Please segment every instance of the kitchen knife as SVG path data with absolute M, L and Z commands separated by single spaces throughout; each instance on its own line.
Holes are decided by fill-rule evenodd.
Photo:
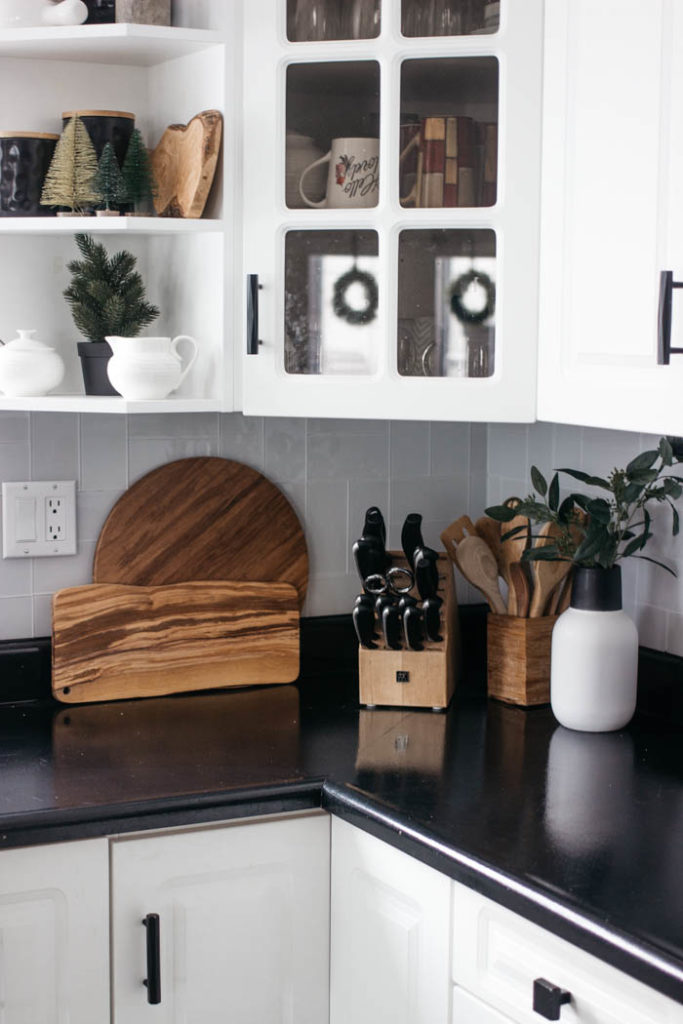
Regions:
M 444 636 L 440 635 L 441 621 L 441 608 L 443 604 L 443 600 L 437 596 L 426 598 L 422 604 L 422 610 L 425 632 L 428 640 L 435 642 L 441 642 Z
M 357 596 L 355 600 L 354 605 L 358 605 L 362 604 L 374 609 L 375 603 L 375 599 L 370 593 L 364 593 Z
M 414 554 L 415 580 L 421 599 L 437 596 L 439 579 L 438 566 L 438 553 L 429 547 L 419 547 Z
M 365 520 L 362 535 L 364 537 L 376 537 L 381 543 L 383 547 L 386 545 L 386 528 L 384 519 L 379 507 L 374 506 L 367 509 L 365 516 Z
M 415 605 L 410 604 L 404 609 L 402 618 L 404 638 L 406 645 L 410 650 L 417 651 L 423 650 L 423 642 L 424 635 L 421 609 Z
M 416 549 L 424 547 L 421 529 L 422 516 L 417 513 L 411 513 L 407 515 L 402 528 L 401 537 L 402 548 L 411 568 L 413 567 L 413 556 Z
M 374 640 L 374 608 L 365 603 L 357 603 L 354 607 L 352 613 L 352 619 L 355 631 L 359 642 L 362 647 L 373 649 L 378 647 Z
M 374 600 L 374 606 L 377 617 L 380 622 L 382 621 L 382 616 L 384 607 L 393 605 L 397 605 L 397 600 L 395 596 L 390 593 L 385 592 L 378 595 Z
M 363 536 L 354 543 L 352 550 L 356 566 L 361 582 L 364 582 L 370 576 L 383 573 L 386 565 L 386 553 L 384 547 L 376 537 L 367 537 Z
M 401 649 L 402 645 L 402 625 L 401 614 L 397 604 L 385 604 L 382 613 L 381 620 L 383 636 L 387 647 L 394 650 Z

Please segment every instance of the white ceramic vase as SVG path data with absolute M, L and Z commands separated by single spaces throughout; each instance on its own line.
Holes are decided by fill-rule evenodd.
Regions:
M 107 372 L 111 383 L 123 398 L 131 400 L 152 400 L 163 399 L 178 388 L 189 372 L 197 356 L 198 345 L 193 337 L 181 335 L 173 339 L 166 337 L 138 338 L 107 337 L 106 340 L 112 348 L 113 354 L 107 365 Z M 184 369 L 177 348 L 181 340 L 191 343 L 193 351 Z
M 0 391 L 7 396 L 17 397 L 46 395 L 61 383 L 65 372 L 64 362 L 55 349 L 35 339 L 35 330 L 19 330 L 17 338 L 0 347 Z
M 638 634 L 634 623 L 622 609 L 620 568 L 616 566 L 611 569 L 591 568 L 576 568 L 574 576 L 571 605 L 559 618 L 553 630 L 551 653 L 551 706 L 556 719 L 567 728 L 587 732 L 607 732 L 623 728 L 633 716 L 636 704 L 638 644 Z

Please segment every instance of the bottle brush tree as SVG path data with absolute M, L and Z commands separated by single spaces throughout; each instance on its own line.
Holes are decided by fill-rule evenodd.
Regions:
M 41 198 L 41 204 L 46 206 L 65 207 L 74 212 L 81 212 L 86 208 L 101 201 L 95 185 L 95 178 L 98 168 L 96 152 L 88 132 L 80 117 L 74 116 L 68 122 L 58 142 L 44 182 Z
M 109 211 L 112 206 L 117 207 L 126 201 L 126 191 L 121 171 L 112 144 L 108 141 L 104 147 L 94 182 L 95 188 L 105 209 Z
M 68 269 L 72 276 L 71 284 L 63 293 L 70 307 L 76 327 L 88 340 L 98 342 L 105 341 L 107 336 L 134 337 L 159 316 L 159 309 L 146 301 L 144 284 L 140 275 L 135 269 L 136 258 L 125 250 L 109 257 L 103 245 L 95 242 L 89 234 L 76 234 L 75 240 L 82 257 L 69 263 Z
M 122 171 L 127 201 L 133 203 L 136 210 L 148 207 L 157 193 L 157 186 L 152 169 L 148 151 L 145 146 L 139 130 L 134 129 L 131 135 L 123 165 Z

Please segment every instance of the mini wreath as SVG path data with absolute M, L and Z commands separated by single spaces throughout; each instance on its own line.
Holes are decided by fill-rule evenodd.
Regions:
M 370 274 L 354 267 L 338 278 L 334 286 L 333 307 L 335 314 L 352 325 L 361 325 L 369 323 L 376 317 L 378 302 L 378 288 L 374 277 Z M 360 309 L 354 309 L 348 303 L 346 299 L 349 288 L 356 283 L 361 285 L 365 294 L 365 306 Z
M 495 285 L 488 275 L 480 271 L 470 270 L 456 279 L 450 287 L 449 292 L 450 309 L 461 323 L 480 324 L 493 314 L 495 307 Z M 463 299 L 472 284 L 478 284 L 484 289 L 486 297 L 485 304 L 479 309 L 469 309 L 463 303 Z

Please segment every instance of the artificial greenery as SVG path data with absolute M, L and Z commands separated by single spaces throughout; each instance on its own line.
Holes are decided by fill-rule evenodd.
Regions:
M 125 250 L 109 257 L 103 245 L 95 242 L 89 234 L 76 234 L 75 240 L 83 259 L 70 262 L 67 267 L 72 275 L 71 284 L 63 293 L 70 306 L 76 327 L 90 341 L 104 341 L 107 336 L 135 337 L 160 314 L 159 308 L 146 302 L 144 285 L 140 274 L 135 270 L 136 258 Z
M 79 117 L 74 116 L 67 123 L 58 142 L 44 182 L 41 197 L 41 204 L 46 206 L 65 207 L 76 212 L 81 212 L 86 208 L 101 201 L 95 185 L 95 178 L 98 168 L 96 152 L 86 127 Z
M 679 514 L 674 504 L 683 492 L 683 479 L 669 472 L 670 467 L 683 461 L 675 455 L 668 438 L 662 438 L 657 448 L 638 455 L 623 469 L 613 469 L 607 479 L 564 467 L 556 471 L 549 485 L 536 466 L 531 466 L 531 480 L 534 492 L 523 500 L 509 499 L 507 504 L 486 508 L 487 516 L 502 523 L 510 522 L 517 515 L 525 516 L 533 523 L 554 523 L 555 527 L 548 542 L 524 551 L 523 560 L 569 560 L 578 566 L 610 568 L 625 557 L 638 557 L 659 565 L 675 575 L 670 567 L 641 553 L 652 536 L 651 515 L 647 507 L 652 502 L 669 504 L 672 514 L 672 530 L 674 537 L 679 531 Z M 571 493 L 561 501 L 559 472 L 596 489 L 597 495 Z M 502 541 L 526 528 L 521 526 L 502 534 Z
M 117 207 L 126 201 L 126 190 L 123 178 L 114 149 L 111 143 L 107 142 L 103 149 L 94 181 L 95 188 L 105 209 L 110 210 L 112 206 Z
M 136 209 L 150 205 L 157 192 L 157 185 L 154 177 L 148 152 L 138 129 L 134 129 L 131 135 L 122 169 L 122 173 L 126 192 L 127 201 L 133 203 Z

